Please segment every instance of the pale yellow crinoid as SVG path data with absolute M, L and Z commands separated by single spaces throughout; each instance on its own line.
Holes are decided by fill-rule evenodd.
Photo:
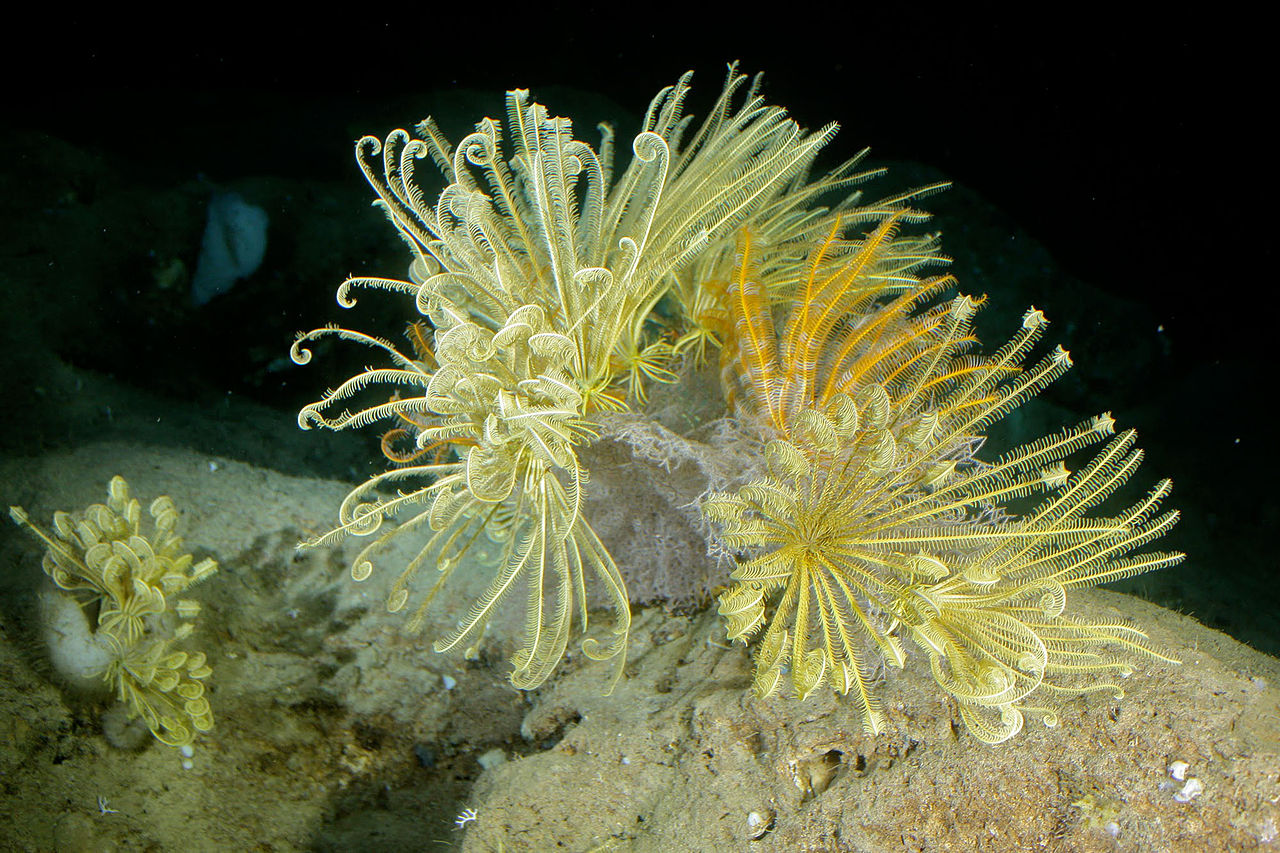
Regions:
M 826 244 L 817 247 L 781 334 L 776 333 L 746 239 L 728 299 L 736 323 L 730 377 L 738 385 L 738 417 L 765 441 L 766 476 L 744 487 L 706 500 L 705 514 L 720 525 L 722 540 L 744 556 L 720 602 L 730 638 L 746 641 L 764 629 L 756 650 L 755 686 L 762 696 L 776 691 L 787 677 L 796 696 L 804 698 L 825 681 L 857 700 L 868 733 L 881 732 L 886 720 L 871 688 L 879 664 L 904 665 L 903 635 L 928 655 L 933 677 L 955 700 L 970 732 L 992 744 L 1016 735 L 1028 711 L 1055 725 L 1054 699 L 1099 690 L 1121 693 L 1112 676 L 1129 668 L 1119 654 L 1128 651 L 1163 657 L 1147 647 L 1142 631 L 1120 620 L 1088 621 L 1066 612 L 1067 592 L 1175 564 L 1181 553 L 1130 553 L 1163 534 L 1176 522 L 1177 512 L 1156 513 L 1170 483 L 1162 480 L 1146 499 L 1112 517 L 1088 514 L 1132 475 L 1141 459 L 1132 430 L 1114 437 L 1077 472 L 1068 473 L 1063 459 L 1112 435 L 1114 422 L 1105 414 L 984 463 L 974 456 L 989 425 L 1048 385 L 1071 365 L 1061 347 L 1028 369 L 1022 362 L 1047 324 L 1042 313 L 1031 309 L 1013 339 L 988 357 L 973 356 L 971 322 L 978 303 L 967 297 L 930 305 L 949 278 L 888 288 L 871 277 L 894 225 L 891 218 L 870 234 L 850 257 L 829 264 Z M 1044 495 L 1021 517 L 1004 510 L 1009 500 Z
M 421 452 L 404 456 L 405 465 L 372 478 L 343 501 L 337 528 L 308 545 L 328 544 L 345 535 L 377 535 L 353 563 L 353 578 L 368 578 L 377 552 L 393 538 L 425 526 L 424 543 L 391 592 L 390 610 L 406 606 L 417 570 L 431 564 L 438 575 L 418 606 L 418 620 L 480 531 L 504 543 L 505 551 L 484 594 L 452 633 L 435 644 L 439 651 L 477 642 L 499 600 L 524 588 L 526 633 L 513 661 L 512 683 L 524 689 L 540 685 L 564 653 L 576 610 L 586 631 L 588 579 L 594 577 L 616 615 L 608 642 L 584 641 L 587 656 L 622 661 L 630 619 L 626 590 L 615 563 L 581 514 L 584 475 L 576 447 L 594 438 L 592 417 L 642 399 L 646 382 L 674 378 L 667 364 L 676 348 L 646 328 L 652 309 L 701 255 L 731 247 L 734 228 L 757 221 L 782 235 L 804 234 L 822 224 L 823 211 L 803 208 L 814 196 L 856 180 L 849 164 L 810 186 L 807 170 L 836 127 L 807 134 L 779 108 L 765 105 L 752 84 L 735 107 L 746 79 L 731 69 L 727 85 L 704 123 L 693 133 L 681 109 L 689 88 L 689 74 L 652 100 L 626 170 L 614 175 L 614 133 L 602 124 L 599 151 L 573 137 L 570 120 L 552 117 L 523 90 L 508 92 L 506 126 L 486 117 L 455 149 L 430 118 L 419 124 L 417 138 L 402 130 L 357 142 L 357 160 L 412 254 L 411 281 L 353 277 L 339 288 L 339 303 L 350 308 L 356 288 L 384 289 L 409 297 L 434 330 L 410 358 L 385 340 L 330 326 L 300 336 L 291 353 L 298 364 L 310 361 L 308 343 L 330 335 L 380 349 L 391 364 L 357 374 L 299 413 L 300 426 L 344 429 L 391 419 L 397 436 L 411 434 Z M 418 182 L 418 166 L 428 159 L 443 176 L 443 189 L 431 196 Z M 395 389 L 393 397 L 361 403 L 354 413 L 337 409 L 374 386 Z M 387 519 L 412 506 L 397 528 L 378 533 Z M 420 482 L 391 496 L 378 490 L 413 480 Z
M 110 482 L 107 503 L 91 505 L 79 514 L 56 512 L 51 534 L 33 523 L 22 507 L 10 507 L 11 517 L 46 544 L 42 567 L 56 585 L 74 597 L 91 618 L 95 643 L 108 651 L 109 661 L 101 674 L 133 717 L 141 717 L 158 741 L 177 747 L 191 745 L 197 733 L 211 730 L 213 719 L 203 683 L 212 672 L 204 653 L 183 651 L 176 646 L 190 634 L 200 609 L 197 601 L 177 597 L 218 570 L 212 558 L 195 563 L 177 533 L 178 513 L 171 499 L 164 495 L 151 502 L 152 531 L 144 531 L 140 502 L 130 497 L 127 482 L 117 475 Z

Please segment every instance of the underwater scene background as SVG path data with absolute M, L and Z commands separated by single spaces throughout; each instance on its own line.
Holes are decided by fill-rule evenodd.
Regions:
M 866 22 L 855 38 L 820 49 L 734 30 L 690 44 L 638 36 L 606 43 L 568 29 L 502 51 L 452 44 L 418 54 L 370 48 L 360 64 L 343 61 L 333 27 L 284 36 L 211 27 L 188 42 L 153 37 L 141 51 L 86 24 L 71 26 L 56 79 L 19 52 L 8 57 L 16 83 L 0 137 L 0 280 L 4 285 L 0 489 L 17 522 L 0 529 L 0 849 L 547 850 L 1247 849 L 1280 838 L 1279 590 L 1269 537 L 1278 527 L 1269 327 L 1276 296 L 1258 268 L 1274 252 L 1256 209 L 1260 139 L 1234 104 L 1257 80 L 1249 50 L 1226 50 L 1222 34 L 1173 20 L 1098 31 L 1073 21 L 968 20 L 946 16 Z M 902 316 L 955 317 L 960 356 L 993 358 L 1024 333 L 1026 375 L 1068 348 L 1072 367 L 1020 397 L 992 371 L 983 392 L 1005 412 L 958 436 L 913 475 L 934 495 L 947 480 L 1108 412 L 1118 436 L 1133 427 L 1146 461 L 1116 477 L 1108 503 L 1064 532 L 1055 561 L 1090 548 L 1087 518 L 1119 518 L 1167 477 L 1173 492 L 1128 527 L 1160 526 L 1153 567 L 1098 569 L 1102 592 L 1036 580 L 1036 602 L 1067 589 L 1065 623 L 1026 617 L 1027 586 L 998 618 L 951 622 L 890 601 L 965 573 L 923 559 L 965 519 L 1006 520 L 977 502 L 896 548 L 876 543 L 894 592 L 814 596 L 821 615 L 786 614 L 756 535 L 782 499 L 740 489 L 810 482 L 823 447 L 874 433 L 879 403 L 847 379 L 848 398 L 806 389 L 838 371 L 875 377 L 903 424 L 888 471 L 901 479 L 935 422 L 908 406 L 896 373 L 853 357 L 822 361 L 808 380 L 799 353 L 813 341 L 835 348 L 907 296 Z M 586 351 L 605 317 L 562 293 L 539 321 L 439 286 L 428 306 L 413 215 L 396 216 L 398 172 L 367 145 L 368 182 L 354 165 L 352 143 L 432 119 L 455 144 L 491 116 L 512 171 L 512 197 L 540 199 L 538 171 L 514 158 L 522 113 L 503 93 L 522 87 L 599 153 L 598 121 L 613 126 L 615 181 L 623 182 L 653 97 L 693 68 L 682 144 L 696 137 L 735 62 L 752 86 L 821 144 L 803 156 L 762 143 L 741 169 L 778 157 L 755 185 L 710 145 L 709 166 L 672 156 L 669 174 L 741 183 L 713 205 L 713 180 L 686 181 L 687 231 L 670 230 L 673 259 L 706 227 L 712 249 L 634 272 L 631 294 L 604 314 L 640 318 L 577 369 L 557 361 L 555 335 Z M 347 402 L 342 383 L 383 366 L 382 353 L 316 336 L 309 365 L 289 356 L 297 333 L 336 324 L 398 349 L 392 366 L 439 375 L 463 345 L 441 344 L 453 310 L 516 341 L 543 388 L 521 385 L 502 424 L 466 409 L 415 408 L 412 375 Z M 412 465 L 428 466 L 423 503 L 395 517 L 402 475 L 350 505 L 384 505 L 389 538 L 372 571 L 362 571 L 364 539 L 325 536 L 362 518 L 338 509 L 360 484 Z M 643 168 L 603 247 L 599 266 L 617 270 L 619 237 L 664 239 L 661 203 L 647 232 Z M 538 553 L 548 566 L 546 591 L 494 595 L 493 577 L 514 555 Z M 1058 475 L 1031 470 L 1000 481 L 1009 514 L 1031 516 Z M 868 147 L 861 201 L 838 208 L 851 185 L 803 190 Z M 477 448 L 540 417 L 510 475 Z M 428 208 L 462 168 L 425 150 L 417 177 Z M 299 431 L 350 410 L 382 406 L 387 417 L 358 429 Z M 437 529 L 468 546 L 425 555 L 417 578 L 398 579 Z M 798 320 L 805 281 L 844 321 Z M 518 268 L 536 297 L 558 263 L 554 251 Z M 917 397 L 969 407 L 936 371 Z M 376 282 L 347 309 L 333 296 L 346 278 Z M 772 199 L 772 213 L 732 220 L 746 197 Z M 474 231 L 493 222 L 458 202 L 450 214 Z M 839 212 L 802 227 L 786 211 L 793 206 Z M 1000 586 L 970 570 L 969 603 Z M 863 640 L 842 647 L 834 625 L 861 625 Z M 440 574 L 449 578 L 420 617 L 413 613 Z M 1066 461 L 1074 473 L 1110 443 L 1101 443 Z M 564 633 L 530 624 L 562 608 Z M 1041 637 L 1040 664 L 1013 619 Z M 777 326 L 771 369 L 758 335 Z M 889 347 L 912 365 L 934 350 Z M 858 512 L 833 498 L 818 516 Z M 1076 645 L 1085 625 L 1107 649 Z

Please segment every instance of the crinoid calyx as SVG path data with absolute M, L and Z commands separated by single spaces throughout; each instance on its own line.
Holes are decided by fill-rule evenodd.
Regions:
M 204 653 L 179 648 L 191 632 L 200 608 L 196 601 L 180 597 L 191 587 L 218 571 L 212 558 L 195 563 L 177 534 L 178 512 L 169 496 L 158 497 L 150 504 L 151 531 L 144 529 L 140 502 L 130 497 L 127 482 L 118 475 L 110 481 L 106 504 L 93 504 L 80 513 L 56 512 L 51 534 L 33 523 L 22 507 L 10 507 L 11 518 L 43 541 L 46 547 L 41 566 L 52 581 L 82 607 L 92 629 L 91 641 L 104 652 L 105 665 L 100 674 L 132 717 L 140 717 L 159 741 L 175 747 L 190 746 L 198 733 L 210 731 L 214 722 L 203 684 L 212 672 Z
M 357 159 L 390 220 L 411 250 L 410 281 L 354 277 L 339 287 L 339 304 L 350 308 L 358 289 L 386 290 L 408 298 L 427 323 L 413 326 L 414 350 L 407 355 L 385 340 L 331 326 L 300 335 L 291 353 L 296 363 L 308 363 L 313 341 L 332 336 L 371 346 L 389 363 L 364 370 L 300 411 L 300 427 L 350 428 L 388 421 L 383 450 L 399 466 L 367 481 L 344 500 L 336 528 L 307 545 L 326 545 L 346 535 L 374 536 L 352 565 L 355 580 L 369 578 L 380 550 L 395 537 L 421 530 L 423 544 L 394 587 L 387 605 L 394 612 L 406 606 L 422 566 L 434 566 L 435 580 L 419 599 L 418 619 L 481 532 L 503 544 L 487 590 L 450 634 L 436 643 L 437 651 L 475 645 L 501 599 L 524 593 L 525 635 L 513 658 L 512 684 L 529 690 L 542 683 L 562 656 L 575 625 L 586 631 L 589 587 L 596 587 L 615 614 L 610 637 L 583 641 L 587 656 L 622 662 L 629 626 L 628 593 L 613 559 L 581 513 L 585 474 L 577 450 L 596 438 L 595 419 L 644 399 L 646 383 L 676 378 L 668 366 L 678 347 L 654 329 L 653 308 L 675 288 L 676 337 L 693 350 L 715 335 L 716 311 L 706 318 L 687 315 L 703 302 L 689 295 L 700 258 L 731 255 L 735 230 L 749 224 L 788 245 L 824 228 L 835 210 L 857 219 L 857 193 L 849 193 L 831 209 L 812 206 L 819 194 L 842 191 L 866 177 L 853 171 L 856 158 L 811 183 L 807 175 L 817 152 L 835 133 L 835 125 L 808 134 L 731 69 L 726 87 L 699 128 L 683 114 L 689 74 L 653 99 L 625 170 L 614 175 L 614 133 L 602 124 L 599 150 L 575 138 L 569 119 L 553 117 L 522 90 L 508 92 L 506 124 L 486 118 L 455 149 L 429 118 L 412 134 L 401 130 L 357 142 Z M 428 193 L 418 178 L 423 160 L 435 165 L 444 185 Z M 887 211 L 903 207 L 892 199 L 879 203 Z M 381 529 L 394 516 L 400 526 Z
M 886 720 L 871 686 L 881 665 L 905 663 L 904 636 L 927 656 L 934 679 L 954 699 L 969 730 L 980 740 L 997 743 L 1017 734 L 1028 711 L 1055 725 L 1058 698 L 1101 690 L 1121 695 L 1113 678 L 1128 669 L 1123 653 L 1157 654 L 1141 630 L 1121 620 L 1092 621 L 1072 616 L 1067 608 L 1067 592 L 1171 565 L 1184 556 L 1173 552 L 1132 553 L 1172 528 L 1178 513 L 1156 511 L 1171 484 L 1162 480 L 1145 499 L 1111 516 L 1091 512 L 1131 476 L 1141 461 L 1132 430 L 1113 436 L 1114 421 L 1105 414 L 985 462 L 976 455 L 988 427 L 1065 372 L 1072 362 L 1060 347 L 1030 367 L 1022 363 L 1048 323 L 1033 307 L 1012 339 L 990 356 L 974 355 L 971 322 L 979 303 L 965 296 L 937 302 L 949 278 L 888 287 L 869 276 L 892 220 L 882 223 L 846 260 L 831 259 L 826 242 L 816 248 L 778 334 L 751 247 L 745 237 L 728 300 L 736 329 L 726 377 L 737 388 L 737 416 L 763 440 L 765 476 L 705 502 L 705 512 L 741 559 L 719 604 L 732 640 L 757 640 L 754 687 L 765 696 L 785 685 L 802 700 L 825 682 L 855 699 L 869 733 L 881 732 Z M 1064 461 L 1098 442 L 1103 448 L 1073 473 Z M 1010 501 L 1029 498 L 1036 503 L 1020 516 L 1006 509 Z

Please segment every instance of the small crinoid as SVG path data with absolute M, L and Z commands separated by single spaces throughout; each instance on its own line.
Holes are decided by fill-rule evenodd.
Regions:
M 1131 476 L 1141 459 L 1131 430 L 1115 437 L 1074 475 L 1063 464 L 1074 452 L 1112 436 L 1114 422 L 1105 414 L 987 462 L 975 456 L 987 427 L 1067 371 L 1071 359 L 1060 347 L 1030 368 L 1022 363 L 1047 324 L 1041 312 L 1031 309 L 1013 339 L 987 358 L 969 354 L 976 301 L 962 296 L 948 303 L 928 305 L 947 279 L 910 283 L 891 298 L 869 277 L 886 222 L 847 260 L 827 266 L 819 248 L 800 298 L 791 305 L 782 336 L 777 336 L 746 245 L 729 301 L 736 320 L 733 364 L 740 395 L 737 415 L 765 440 L 766 476 L 734 492 L 711 497 L 704 506 L 726 544 L 743 555 L 720 607 L 730 638 L 746 641 L 764 629 L 756 652 L 755 689 L 766 696 L 789 674 L 793 692 L 802 699 L 825 681 L 856 698 L 868 733 L 880 732 L 886 722 L 869 685 L 878 660 L 902 667 L 906 657 L 899 637 L 909 636 L 928 657 L 934 678 L 957 702 L 967 727 L 978 739 L 996 743 L 1017 734 L 1028 711 L 1054 724 L 1053 698 L 1101 690 L 1120 692 L 1108 677 L 1128 666 L 1116 655 L 1134 651 L 1154 655 L 1140 630 L 1119 620 L 1090 622 L 1066 613 L 1066 592 L 1172 565 L 1181 553 L 1130 554 L 1173 526 L 1177 512 L 1155 513 L 1170 484 L 1163 480 L 1146 499 L 1111 518 L 1088 514 Z M 1007 511 L 1008 502 L 1040 493 L 1044 497 L 1024 516 Z
M 75 599 L 92 622 L 92 642 L 102 650 L 107 663 L 99 675 L 111 686 L 132 717 L 141 717 L 158 741 L 177 747 L 191 745 L 197 733 L 211 730 L 213 719 L 203 683 L 212 672 L 203 653 L 183 651 L 176 646 L 190 634 L 200 609 L 197 601 L 177 597 L 218 570 L 212 558 L 195 563 L 177 534 L 178 512 L 168 496 L 157 497 L 148 509 L 154 525 L 149 534 L 144 530 L 140 502 L 130 497 L 127 482 L 117 475 L 110 482 L 107 503 L 91 505 L 79 514 L 56 512 L 52 534 L 35 525 L 21 507 L 10 507 L 11 518 L 45 542 L 43 568 L 56 586 Z

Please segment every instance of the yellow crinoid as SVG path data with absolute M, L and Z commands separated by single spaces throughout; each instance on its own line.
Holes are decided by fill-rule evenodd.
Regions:
M 732 252 L 733 231 L 748 223 L 791 241 L 810 235 L 838 211 L 854 217 L 856 193 L 829 209 L 811 207 L 817 196 L 859 182 L 851 162 L 810 183 L 808 169 L 836 126 L 807 134 L 731 68 L 727 84 L 704 123 L 694 130 L 682 110 L 690 75 L 659 94 L 650 106 L 627 168 L 615 176 L 613 132 L 602 124 L 599 150 L 574 138 L 569 120 L 552 117 L 523 90 L 508 92 L 506 123 L 486 118 L 454 148 L 429 118 L 416 129 L 358 141 L 357 158 L 390 220 L 411 249 L 410 280 L 351 278 L 338 291 L 340 305 L 351 307 L 355 289 L 383 289 L 409 297 L 431 324 L 430 341 L 418 326 L 412 358 L 382 339 L 330 326 L 300 336 L 291 354 L 300 365 L 311 360 L 310 342 L 331 335 L 380 349 L 390 364 L 363 371 L 300 412 L 300 426 L 342 429 L 391 420 L 384 446 L 412 437 L 417 449 L 386 453 L 402 466 L 378 475 L 351 493 L 341 508 L 338 527 L 308 545 L 328 544 L 345 535 L 376 536 L 353 563 L 354 578 L 368 578 L 378 551 L 394 537 L 426 527 L 420 552 L 404 570 L 387 603 L 393 611 L 406 606 L 418 570 L 433 565 L 436 577 L 416 608 L 420 617 L 481 530 L 505 546 L 487 590 L 453 632 L 435 645 L 441 651 L 477 641 L 499 601 L 523 588 L 527 631 L 513 662 L 512 682 L 523 689 L 539 686 L 563 654 L 576 610 L 585 631 L 589 579 L 595 579 L 616 616 L 608 642 L 585 641 L 588 656 L 622 660 L 629 623 L 627 593 L 615 563 L 582 516 L 579 445 L 594 438 L 593 418 L 644 400 L 646 383 L 675 379 L 668 364 L 678 346 L 655 335 L 652 309 L 674 286 L 686 287 L 697 259 Z M 426 159 L 443 175 L 443 188 L 429 193 L 419 183 L 419 166 Z M 404 508 L 398 527 L 382 532 L 383 523 Z M 367 392 L 378 386 L 395 392 L 375 400 Z M 338 408 L 364 395 L 355 413 Z M 680 333 L 700 321 L 682 316 Z M 379 490 L 412 482 L 392 496 Z
M 1146 499 L 1112 517 L 1088 514 L 1132 474 L 1142 459 L 1131 430 L 1114 437 L 1076 473 L 1067 472 L 1063 459 L 1112 435 L 1114 422 L 1107 414 L 1010 452 L 990 463 L 975 456 L 987 427 L 1060 376 L 1071 364 L 1061 347 L 1030 368 L 1022 364 L 1047 322 L 1032 308 L 1012 340 L 988 357 L 972 355 L 971 320 L 979 303 L 965 296 L 933 305 L 947 278 L 887 287 L 873 278 L 895 223 L 891 218 L 866 237 L 855 252 L 833 263 L 826 242 L 817 247 L 779 335 L 746 239 L 728 298 L 736 327 L 730 377 L 738 385 L 738 416 L 763 439 L 767 474 L 735 492 L 713 496 L 704 505 L 726 544 L 743 555 L 720 605 L 731 638 L 745 641 L 763 632 L 756 649 L 755 686 L 765 696 L 787 681 L 801 699 L 825 681 L 855 698 L 869 733 L 882 731 L 885 719 L 871 688 L 880 664 L 904 665 L 903 635 L 927 654 L 934 678 L 956 701 L 968 729 L 979 739 L 996 743 L 1017 734 L 1028 711 L 1054 725 L 1053 700 L 1058 696 L 1118 688 L 1110 678 L 1127 667 L 1117 655 L 1129 650 L 1152 654 L 1141 631 L 1119 620 L 1089 622 L 1066 613 L 1066 592 L 1170 565 L 1183 558 L 1177 553 L 1130 554 L 1171 528 L 1177 512 L 1155 513 L 1170 484 L 1162 481 Z M 1009 501 L 1039 494 L 1039 502 L 1021 517 L 1004 509 Z
M 55 584 L 75 599 L 89 618 L 93 634 L 91 642 L 105 652 L 106 665 L 100 674 L 133 717 L 141 717 L 158 741 L 178 748 L 192 743 L 197 733 L 211 730 L 214 722 L 203 684 L 212 671 L 203 653 L 184 651 L 177 647 L 191 632 L 200 608 L 196 601 L 178 597 L 218 570 L 212 558 L 195 563 L 177 533 L 178 513 L 170 497 L 161 496 L 150 503 L 151 532 L 144 530 L 140 502 L 130 497 L 127 482 L 117 475 L 110 482 L 107 503 L 91 505 L 79 514 L 56 512 L 51 534 L 33 523 L 22 507 L 10 507 L 11 518 L 45 542 L 43 568 Z

